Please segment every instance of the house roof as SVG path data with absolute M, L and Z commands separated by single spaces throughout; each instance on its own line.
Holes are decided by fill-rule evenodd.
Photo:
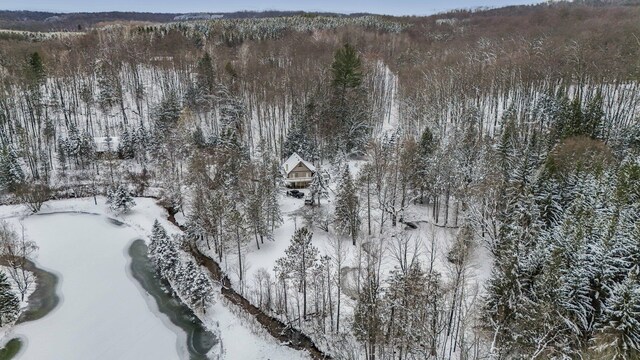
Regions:
M 94 137 L 95 146 L 96 146 L 95 150 L 99 153 L 110 152 L 114 152 L 118 150 L 119 142 L 119 137 Z
M 293 153 L 283 164 L 282 166 L 285 173 L 287 176 L 299 163 L 303 163 L 303 165 L 307 167 L 310 171 L 315 172 L 316 170 L 315 166 L 301 158 L 297 153 Z

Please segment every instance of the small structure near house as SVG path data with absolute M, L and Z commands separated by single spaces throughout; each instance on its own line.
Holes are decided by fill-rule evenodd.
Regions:
M 312 181 L 316 168 L 310 163 L 301 158 L 298 154 L 294 153 L 283 163 L 282 168 L 283 175 L 285 179 L 285 183 L 287 187 L 298 188 L 303 188 L 309 186 Z
M 112 137 L 106 136 L 108 137 L 94 137 L 95 149 L 96 156 L 99 158 L 102 158 L 109 154 L 115 154 L 118 152 L 119 142 L 119 137 Z

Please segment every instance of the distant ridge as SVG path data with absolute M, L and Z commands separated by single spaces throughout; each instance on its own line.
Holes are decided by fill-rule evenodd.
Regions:
M 35 31 L 73 31 L 82 30 L 93 27 L 97 24 L 108 22 L 146 22 L 163 23 L 175 21 L 206 20 L 225 18 L 229 19 L 258 18 L 296 16 L 326 16 L 349 17 L 372 15 L 367 13 L 344 14 L 325 12 L 283 11 L 242 11 L 226 13 L 218 12 L 186 13 L 158 13 L 136 12 L 91 12 L 63 13 L 32 11 L 16 11 L 0 10 L 0 29 Z

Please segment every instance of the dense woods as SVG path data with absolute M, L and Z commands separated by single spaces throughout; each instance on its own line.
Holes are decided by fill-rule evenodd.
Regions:
M 184 217 L 184 235 L 172 239 L 158 223 L 150 239 L 150 254 L 160 273 L 192 307 L 205 311 L 215 286 L 188 254 L 196 250 L 213 258 L 232 276 L 234 288 L 263 311 L 306 333 L 328 354 L 340 359 L 449 359 L 592 358 L 635 359 L 640 357 L 640 88 L 640 7 L 632 4 L 580 2 L 452 12 L 428 17 L 337 16 L 297 15 L 251 19 L 223 19 L 150 23 L 120 23 L 86 28 L 74 33 L 0 33 L 0 196 L 4 203 L 26 203 L 36 213 L 48 199 L 106 195 L 115 213 L 126 213 L 135 204 L 131 196 L 154 196 L 171 214 Z M 282 210 L 280 163 L 295 152 L 317 167 L 310 189 L 311 204 L 299 212 Z M 286 251 L 268 267 L 253 270 L 247 256 L 274 241 L 287 243 Z M 293 224 L 290 238 L 277 238 L 278 229 Z M 4 296 L 6 279 L 0 277 L 0 295 Z M 11 311 L 0 320 L 11 321 Z

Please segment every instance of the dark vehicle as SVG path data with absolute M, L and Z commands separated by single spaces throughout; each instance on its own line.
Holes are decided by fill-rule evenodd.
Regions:
M 294 189 L 295 190 L 290 190 L 286 192 L 287 197 L 288 196 L 292 196 L 292 197 L 300 199 L 304 197 L 304 193 Z

